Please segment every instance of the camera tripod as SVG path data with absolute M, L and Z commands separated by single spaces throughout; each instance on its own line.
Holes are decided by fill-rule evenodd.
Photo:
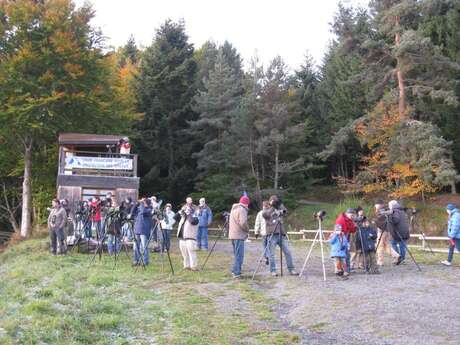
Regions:
M 220 231 L 218 237 L 215 239 L 210 251 L 209 252 L 201 268 L 201 271 L 203 271 L 208 261 L 208 260 L 212 254 L 218 241 L 223 237 L 226 232 L 228 228 L 229 218 L 227 217 L 226 216 L 225 221 L 223 228 L 221 228 L 218 226 Z
M 275 226 L 274 232 L 270 234 L 267 241 L 262 254 L 258 261 L 258 264 L 252 275 L 252 280 L 254 280 L 257 273 L 260 268 L 262 262 L 265 257 L 266 259 L 266 254 L 270 255 L 270 251 L 271 241 L 272 241 L 274 236 L 279 236 L 280 256 L 280 272 L 282 277 L 283 275 L 283 253 L 282 249 L 283 247 L 282 245 L 283 237 L 281 229 L 279 229 L 277 234 L 277 229 L 282 227 L 281 226 L 281 220 L 278 220 Z M 270 259 L 269 257 L 269 261 L 270 263 Z
M 163 247 L 165 247 L 172 275 L 174 275 L 175 274 L 172 262 L 170 255 L 170 251 L 169 246 L 167 246 L 165 245 L 166 239 L 165 231 L 169 231 L 162 228 L 160 221 L 158 221 L 157 224 L 157 230 L 159 229 L 161 233 L 162 237 L 162 245 L 160 245 L 161 254 L 162 268 L 162 272 L 164 272 L 164 254 Z
M 322 268 L 323 274 L 323 280 L 326 281 L 326 272 L 325 265 L 324 252 L 323 243 L 324 239 L 324 235 L 322 227 L 323 217 L 321 216 L 317 216 L 318 224 L 318 229 L 315 235 L 313 242 L 310 247 L 309 251 L 307 255 L 299 275 L 300 278 L 302 276 L 304 271 L 311 256 L 313 249 L 317 242 L 319 242 L 321 251 Z
M 113 225 L 116 220 L 114 219 L 119 215 L 113 214 L 106 217 L 103 226 L 96 230 L 97 246 L 94 253 L 90 263 L 94 262 L 97 255 L 99 257 L 99 261 L 101 261 L 104 250 L 103 251 L 104 242 L 107 237 L 108 233 L 107 229 Z M 118 261 L 121 249 L 121 247 L 119 251 L 118 246 L 120 242 L 129 261 L 131 259 L 129 255 L 129 250 L 126 244 L 127 243 L 123 243 L 122 238 L 121 228 L 123 227 L 123 224 L 120 224 L 120 229 L 116 228 L 114 229 L 114 233 L 113 235 L 115 240 L 113 257 L 114 261 L 113 270 L 115 269 Z
M 417 221 L 416 214 L 417 213 L 412 213 L 410 216 L 410 222 L 409 222 L 411 230 L 413 230 L 410 232 L 414 232 L 416 225 L 419 229 L 420 227 Z M 427 240 L 423 231 L 422 229 L 420 232 L 420 234 L 424 242 L 425 243 L 426 243 L 432 255 L 436 255 L 435 254 L 431 246 Z

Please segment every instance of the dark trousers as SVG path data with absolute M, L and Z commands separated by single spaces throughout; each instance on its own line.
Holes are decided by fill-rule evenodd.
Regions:
M 52 255 L 57 253 L 57 241 L 59 241 L 59 246 L 61 255 L 62 253 L 63 255 L 66 251 L 64 240 L 64 231 L 61 227 L 61 229 L 52 230 L 51 228 L 49 231 Z
M 161 242 L 161 249 L 164 253 L 165 250 L 169 251 L 170 249 L 170 244 L 171 230 L 167 229 L 162 229 L 160 232 L 162 237 Z
M 455 243 L 454 244 L 450 243 L 449 248 L 448 259 L 446 259 L 450 262 L 452 262 L 454 254 L 455 248 L 460 252 L 460 239 L 453 239 L 453 240 Z

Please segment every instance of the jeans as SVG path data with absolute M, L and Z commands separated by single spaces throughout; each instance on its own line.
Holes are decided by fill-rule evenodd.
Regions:
M 142 262 L 141 259 L 141 254 L 143 257 L 143 264 L 148 265 L 149 263 L 149 254 L 148 245 L 149 237 L 145 235 L 137 235 L 136 233 L 135 237 L 134 250 L 134 263 L 138 264 L 138 263 Z
M 290 272 L 294 270 L 293 259 L 289 248 L 288 241 L 285 235 L 280 236 L 279 234 L 274 234 L 268 239 L 269 243 L 268 245 L 269 247 L 269 263 L 271 272 L 276 272 L 275 252 L 276 246 L 280 247 L 285 257 L 287 267 Z
M 402 240 L 398 240 L 392 239 L 390 242 L 393 249 L 393 250 L 399 254 L 402 260 L 404 260 L 406 255 L 406 242 Z
M 234 255 L 234 262 L 232 270 L 232 273 L 237 276 L 241 275 L 241 270 L 244 258 L 244 244 L 245 240 L 232 240 L 233 251 Z
M 460 239 L 451 239 L 456 242 L 455 243 L 453 246 L 450 242 L 449 249 L 448 257 L 447 261 L 452 262 L 455 249 L 456 247 L 458 252 L 459 251 L 460 253 Z
M 64 231 L 61 227 L 61 229 L 53 230 L 50 229 L 49 231 L 51 246 L 51 250 L 52 254 L 56 254 L 57 252 L 57 243 L 59 240 L 59 246 L 61 255 L 62 253 L 63 255 L 66 251 L 64 240 Z
M 128 241 L 132 241 L 133 240 L 132 235 L 132 225 L 129 223 L 124 223 L 122 227 L 122 235 L 125 239 L 126 237 Z
M 112 255 L 116 250 L 116 253 L 119 253 L 121 249 L 121 238 L 116 236 L 117 235 L 109 234 L 108 237 L 108 244 L 107 242 L 108 251 L 109 255 Z
M 86 224 L 83 225 L 84 227 L 85 238 L 88 239 L 92 238 L 92 233 L 91 222 L 89 221 L 87 221 Z
M 165 250 L 169 251 L 170 250 L 170 246 L 171 230 L 169 229 L 163 229 L 159 231 L 162 232 L 162 236 L 161 247 L 162 252 L 166 251 Z
M 201 227 L 201 225 L 198 229 L 197 240 L 198 249 L 203 249 L 207 250 L 208 248 L 208 228 L 206 227 Z
M 91 224 L 91 233 L 93 229 L 96 231 L 96 236 L 98 240 L 102 240 L 103 238 L 103 228 L 101 225 L 101 221 L 92 221 Z

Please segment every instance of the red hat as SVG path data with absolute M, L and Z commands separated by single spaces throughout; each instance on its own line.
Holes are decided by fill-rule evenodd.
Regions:
M 239 201 L 240 204 L 247 206 L 249 206 L 250 201 L 248 197 L 246 196 L 242 196 Z

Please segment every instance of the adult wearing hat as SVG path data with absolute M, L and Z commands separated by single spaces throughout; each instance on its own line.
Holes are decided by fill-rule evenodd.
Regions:
M 356 210 L 352 208 L 348 208 L 345 212 L 341 213 L 337 218 L 335 224 L 340 225 L 343 233 L 345 235 L 350 246 L 347 247 L 346 252 L 346 268 L 347 272 L 351 272 L 350 260 L 351 256 L 351 252 L 353 252 L 356 250 L 354 245 L 355 241 L 354 241 L 353 237 L 357 230 L 357 227 L 354 221 L 356 214 Z
M 440 262 L 447 266 L 451 266 L 455 249 L 456 247 L 460 253 L 460 213 L 456 205 L 452 204 L 448 204 L 446 208 L 447 212 L 449 216 L 448 223 L 448 229 L 447 229 L 449 240 L 449 246 L 448 259 L 445 261 Z
M 234 204 L 232 207 L 229 218 L 229 238 L 232 242 L 234 257 L 234 262 L 232 270 L 232 276 L 235 278 L 240 278 L 242 266 L 244 259 L 244 245 L 245 241 L 248 237 L 249 232 L 248 217 L 248 210 L 250 201 L 247 196 L 242 196 L 239 201 L 239 203 Z

